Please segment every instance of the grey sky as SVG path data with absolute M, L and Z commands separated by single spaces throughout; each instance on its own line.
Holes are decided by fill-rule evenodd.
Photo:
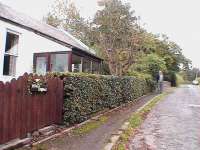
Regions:
M 124 0 L 122 1 L 130 2 L 132 6 L 136 11 L 136 14 L 141 16 L 143 23 L 146 23 L 145 28 L 154 33 L 163 33 L 168 35 L 171 39 L 179 44 L 183 49 L 184 54 L 193 61 L 193 65 L 200 68 L 200 55 L 198 55 L 200 50 L 200 10 L 199 8 L 200 4 L 200 0 Z M 23 12 L 33 17 L 41 20 L 44 15 L 48 12 L 49 8 L 53 3 L 54 0 L 0 0 L 3 3 L 8 5 L 19 11 Z M 82 16 L 92 18 L 94 14 L 98 8 L 97 4 L 97 0 L 74 0 Z

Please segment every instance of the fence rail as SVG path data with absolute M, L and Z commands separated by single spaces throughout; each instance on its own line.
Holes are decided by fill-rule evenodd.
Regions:
M 0 145 L 16 138 L 23 138 L 27 136 L 27 133 L 32 132 L 43 127 L 53 124 L 58 124 L 62 123 L 62 117 L 63 95 L 63 81 L 56 77 L 48 77 L 36 76 L 25 74 L 16 80 L 14 79 L 10 82 L 4 83 L 0 81 Z M 28 82 L 31 76 L 34 79 L 46 79 L 48 91 L 44 94 L 36 94 L 30 95 L 27 90 L 29 85 Z

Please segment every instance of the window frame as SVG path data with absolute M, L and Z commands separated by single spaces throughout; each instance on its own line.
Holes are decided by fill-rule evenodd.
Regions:
M 18 56 L 19 48 L 19 44 L 21 33 L 18 32 L 7 28 L 6 30 L 5 37 L 4 49 L 3 54 L 3 73 L 2 71 L 3 76 L 7 76 L 14 77 L 16 76 L 17 69 L 16 65 L 17 67 L 17 59 L 19 55 Z M 7 37 L 9 33 L 12 34 L 16 35 L 18 36 L 18 40 L 16 53 L 12 53 L 6 52 Z M 14 68 L 15 66 L 14 70 L 15 70 L 14 74 L 7 74 L 9 75 L 5 74 L 4 73 L 4 66 L 5 56 L 10 56 L 15 58 L 16 60 L 15 59 L 15 64 Z
M 52 60 L 52 55 L 67 55 L 65 56 L 66 58 L 65 57 L 67 64 L 64 65 L 67 65 L 67 72 L 69 72 L 69 54 L 67 53 L 51 53 L 50 56 L 50 60 L 49 58 L 50 62 L 49 60 L 50 68 L 50 72 L 54 72 L 56 71 L 53 71 Z M 55 68 L 54 67 L 54 69 L 55 69 Z
M 72 55 L 75 55 L 82 58 L 81 71 L 79 72 L 90 73 L 101 74 L 101 66 L 102 60 L 98 59 L 95 58 L 83 53 L 77 52 L 79 51 L 73 51 L 72 49 Z M 93 63 L 98 63 L 98 69 L 97 71 L 93 71 Z M 89 71 L 85 71 L 84 64 L 85 62 L 89 62 L 87 63 L 89 64 L 87 68 L 89 69 Z M 72 61 L 73 63 L 73 60 Z
M 71 61 L 72 57 L 71 59 L 72 52 L 70 51 L 58 51 L 56 52 L 46 52 L 38 53 L 34 53 L 33 64 L 33 68 L 34 68 L 33 72 L 36 73 L 36 63 L 37 57 L 46 57 L 47 59 L 47 72 L 52 72 L 51 63 L 51 55 L 54 54 L 67 54 L 68 58 L 68 72 L 71 72 L 72 66 L 71 68 L 72 64 L 71 66 Z

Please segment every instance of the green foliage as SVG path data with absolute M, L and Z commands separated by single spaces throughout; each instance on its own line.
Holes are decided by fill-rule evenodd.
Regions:
M 185 82 L 184 78 L 182 78 L 184 77 L 179 74 L 176 74 L 177 84 L 178 85 L 184 84 Z
M 114 150 L 122 150 L 126 150 L 126 146 L 122 144 L 119 144 L 116 148 L 116 149 L 114 147 Z
M 92 23 L 93 23 L 93 27 L 92 30 L 95 36 L 95 37 L 91 38 L 94 40 L 94 45 L 98 45 L 103 54 L 104 58 L 108 63 L 111 74 L 116 75 L 123 75 L 127 73 L 128 69 L 134 62 L 135 56 L 138 51 L 139 39 L 139 29 L 137 23 L 137 17 L 131 9 L 130 4 L 126 3 L 124 3 L 120 0 L 111 0 L 107 1 L 103 1 L 103 3 L 101 3 L 102 9 L 97 12 Z
M 177 86 L 177 80 L 176 76 L 177 70 L 171 69 L 169 69 L 169 61 L 166 61 L 167 58 L 167 60 L 172 59 L 169 57 L 168 59 L 166 54 L 165 56 L 167 57 L 162 57 L 154 53 L 149 54 L 145 55 L 144 55 L 139 58 L 136 64 L 135 63 L 131 69 L 130 68 L 130 72 L 129 75 L 131 72 L 135 73 L 135 72 L 139 75 L 136 76 L 142 76 L 142 74 L 148 74 L 152 76 L 155 81 L 157 75 L 159 71 L 160 70 L 164 72 L 164 78 L 165 80 L 170 82 L 172 86 Z M 135 71 L 131 71 L 132 70 L 137 70 Z M 139 74 L 137 73 L 138 71 L 139 73 Z
M 58 17 L 53 15 L 54 14 L 48 13 L 46 17 L 44 17 L 44 21 L 48 24 L 54 27 L 58 27 L 60 25 L 61 21 Z
M 165 61 L 166 65 L 168 71 L 174 71 L 178 72 L 181 68 L 180 65 L 181 65 L 183 69 L 189 68 L 191 62 L 182 54 L 182 50 L 179 45 L 178 45 L 174 42 L 169 40 L 169 39 L 166 35 L 160 34 L 162 35 L 155 35 L 144 30 L 143 31 L 141 35 L 143 38 L 141 39 L 143 39 L 140 45 L 141 49 L 146 54 L 152 53 L 156 54 L 160 57 Z
M 46 150 L 48 149 L 44 146 L 46 145 L 38 144 L 40 145 L 36 145 L 36 146 L 31 149 L 33 150 Z
M 188 81 L 192 81 L 196 79 L 198 77 L 200 77 L 200 70 L 197 68 L 193 68 L 191 69 L 185 70 L 179 73 L 184 77 L 184 80 Z
M 168 71 L 170 72 L 166 73 L 164 77 L 167 82 L 168 80 L 171 84 L 171 86 L 176 87 L 177 85 L 177 79 L 176 72 L 174 71 Z
M 136 71 L 144 73 L 149 74 L 155 79 L 156 79 L 156 75 L 158 74 L 159 70 L 162 70 L 164 73 L 166 70 L 166 64 L 163 58 L 162 58 L 155 54 L 149 54 L 143 57 L 138 60 L 137 65 L 136 63 L 133 67 L 135 68 L 132 70 L 138 70 Z
M 97 128 L 103 124 L 108 120 L 108 117 L 104 116 L 101 117 L 97 120 L 93 120 L 85 124 L 80 127 L 74 129 L 73 132 L 75 135 L 81 135 L 86 134 L 92 131 L 92 130 Z
M 138 113 L 134 114 L 131 118 L 130 120 L 129 118 L 130 125 L 132 128 L 136 128 L 137 127 L 141 124 L 142 120 L 142 116 Z
M 181 49 L 179 45 L 169 39 L 166 35 L 160 34 L 153 34 L 148 32 L 142 27 L 137 23 L 140 17 L 136 16 L 133 8 L 131 8 L 129 3 L 123 3 L 122 0 L 101 0 L 99 3 L 102 8 L 96 12 L 95 16 L 91 20 L 87 20 L 81 16 L 75 5 L 72 1 L 57 0 L 49 13 L 45 19 L 47 23 L 55 27 L 61 27 L 65 30 L 69 32 L 74 36 L 95 50 L 97 55 L 103 58 L 108 65 L 103 68 L 106 74 L 119 75 L 125 75 L 129 72 L 133 65 L 138 65 L 137 69 L 144 71 L 150 74 L 155 78 L 155 74 L 157 74 L 158 69 L 164 70 L 167 72 L 179 72 L 181 69 L 189 71 L 191 65 L 191 61 L 184 56 Z M 141 52 L 149 56 L 145 56 L 145 58 L 137 55 Z M 142 59 L 144 59 L 143 65 L 140 65 Z M 147 61 L 148 65 L 145 65 L 145 61 Z M 158 60 L 157 65 L 155 62 Z M 191 77 L 188 73 L 189 78 Z
M 51 10 L 44 19 L 45 22 L 50 25 L 56 27 L 61 27 L 66 31 L 72 34 L 72 35 L 86 44 L 90 44 L 89 37 L 89 23 L 82 17 L 81 16 L 75 5 L 73 1 L 60 0 L 56 0 L 52 6 Z
M 200 84 L 200 77 L 198 77 L 197 80 Z
M 135 71 L 131 71 L 126 74 L 129 76 L 133 76 L 139 78 L 151 80 L 153 79 L 151 75 L 146 73 L 139 72 Z
M 83 122 L 84 121 L 91 117 L 91 115 L 99 111 L 109 108 L 109 109 L 114 108 L 128 102 L 133 101 L 137 98 L 147 93 L 152 91 L 154 87 L 154 82 L 148 79 L 144 79 L 132 77 L 102 76 L 98 75 L 82 74 L 73 74 L 70 73 L 66 74 L 52 74 L 64 79 L 64 120 L 67 125 Z
M 148 85 L 151 85 L 149 87 L 153 88 L 151 90 L 152 92 L 155 88 L 156 83 L 154 79 L 153 81 L 152 75 L 148 74 L 149 73 L 145 73 L 134 71 L 130 72 L 129 71 L 127 75 L 130 76 L 137 78 L 139 78 L 146 81 Z
M 109 67 L 107 63 L 103 62 L 101 67 L 101 71 L 103 75 L 111 75 Z

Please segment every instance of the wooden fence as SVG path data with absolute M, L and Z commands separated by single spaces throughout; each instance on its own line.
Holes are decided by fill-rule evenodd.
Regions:
M 11 82 L 7 83 L 0 82 L 0 144 L 5 143 L 13 139 L 26 137 L 28 133 L 52 124 L 60 124 L 62 121 L 62 117 L 63 95 L 63 81 L 58 78 L 54 77 L 47 77 L 35 76 L 25 74 L 16 80 L 14 78 Z M 42 94 L 35 94 L 31 95 L 28 91 L 29 83 L 28 81 L 31 77 L 34 79 L 46 79 L 47 87 L 47 92 Z

